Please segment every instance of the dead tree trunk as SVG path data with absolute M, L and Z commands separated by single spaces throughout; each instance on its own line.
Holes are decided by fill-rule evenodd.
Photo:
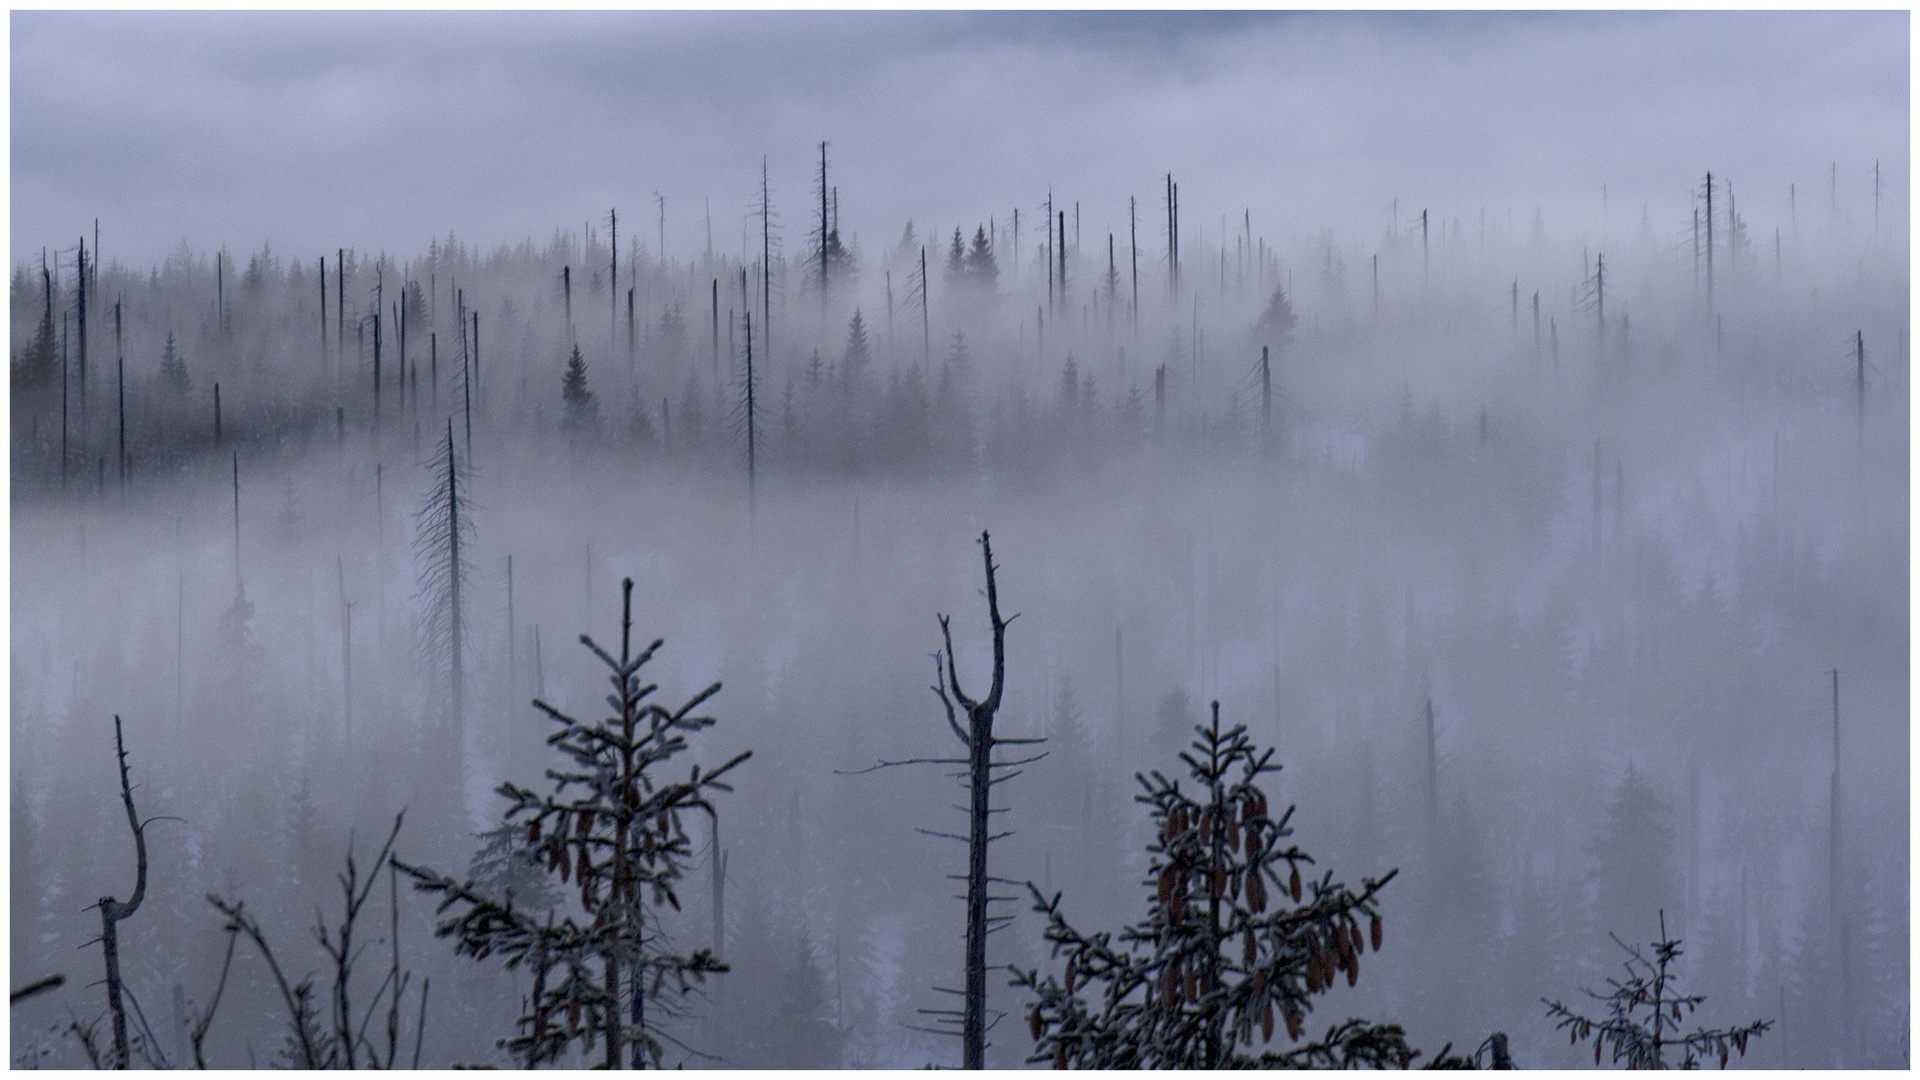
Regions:
M 114 1043 L 113 1056 L 114 1068 L 130 1068 L 130 1049 L 118 957 L 117 924 L 135 914 L 144 899 L 147 882 L 147 853 L 144 840 L 144 823 L 140 821 L 133 803 L 120 717 L 114 717 L 116 744 L 123 803 L 136 846 L 137 870 L 136 885 L 129 899 L 123 902 L 104 895 L 98 902 L 102 923 L 101 943 L 103 948 L 106 982 Z
M 78 263 L 76 312 L 78 375 L 80 398 L 80 413 L 84 432 L 88 411 L 87 374 L 87 285 L 88 271 L 85 238 L 81 236 L 78 246 Z
M 1012 619 L 1002 619 L 998 610 L 995 571 L 988 532 L 981 536 L 993 646 L 993 672 L 990 688 L 984 699 L 973 700 L 960 689 L 948 617 L 938 616 L 943 635 L 945 670 L 940 672 L 936 658 L 937 683 L 935 690 L 946 709 L 949 725 L 968 750 L 969 822 L 966 909 L 966 952 L 962 1023 L 963 1069 L 984 1069 L 986 1017 L 986 934 L 1012 916 L 988 917 L 986 905 L 990 900 L 1011 898 L 989 896 L 988 844 L 1009 834 L 989 832 L 991 786 L 1018 774 L 993 777 L 990 770 L 1022 763 L 993 761 L 992 750 L 999 744 L 1031 744 L 1043 740 L 995 738 L 992 727 L 1005 684 L 1005 629 Z M 965 731 L 957 723 L 956 707 L 967 716 Z
M 1271 427 L 1271 378 L 1269 352 L 1269 346 L 1263 345 L 1260 363 L 1262 403 L 1262 422 L 1263 432 L 1269 432 Z
M 122 331 L 122 303 L 117 299 L 114 308 L 114 316 L 116 355 L 116 382 L 119 420 L 118 435 L 119 476 L 123 486 L 128 482 L 130 471 L 126 448 L 126 415 L 124 385 L 124 357 Z
M 966 836 L 916 828 L 925 835 L 968 843 L 965 951 L 965 978 L 962 1009 L 924 1009 L 920 1012 L 937 1016 L 946 1025 L 958 1018 L 963 1045 L 963 1069 L 984 1069 L 985 1031 L 989 1025 L 986 1003 L 986 936 L 1014 918 L 987 914 L 987 903 L 1016 899 L 987 893 L 992 883 L 1014 884 L 988 875 L 988 846 L 1012 832 L 989 832 L 991 787 L 1019 775 L 1017 771 L 993 775 L 992 769 L 1011 769 L 1040 759 L 1045 753 L 1012 760 L 993 760 L 993 748 L 1003 745 L 1029 745 L 1046 741 L 1041 738 L 1001 738 L 992 733 L 1005 682 L 1005 630 L 1013 618 L 1001 619 L 989 535 L 985 531 L 980 538 L 987 581 L 986 592 L 993 638 L 993 675 L 987 696 L 976 701 L 960 688 L 947 615 L 937 615 L 943 638 L 943 651 L 935 654 L 936 683 L 932 688 L 944 707 L 949 727 L 968 752 L 964 758 L 924 758 L 880 762 L 855 774 L 901 765 L 918 764 L 966 765 L 967 771 L 969 831 Z M 950 1029 L 928 1028 L 917 1029 L 946 1036 L 956 1034 Z M 959 713 L 965 713 L 966 726 L 960 724 Z

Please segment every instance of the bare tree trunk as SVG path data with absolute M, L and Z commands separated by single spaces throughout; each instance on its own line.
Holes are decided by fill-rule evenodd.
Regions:
M 1262 395 L 1262 418 L 1263 432 L 1271 429 L 1271 380 L 1269 354 L 1269 346 L 1263 345 L 1260 363 Z
M 118 957 L 117 924 L 133 916 L 142 903 L 146 889 L 148 867 L 143 824 L 139 819 L 133 802 L 120 717 L 115 715 L 116 750 L 119 767 L 123 803 L 136 846 L 137 868 L 136 885 L 130 898 L 123 903 L 110 896 L 103 896 L 98 902 L 102 923 L 102 943 L 108 996 L 114 1042 L 113 1063 L 115 1068 L 130 1068 L 130 1047 L 122 995 L 122 983 Z
M 78 377 L 80 398 L 80 412 L 84 435 L 89 406 L 87 388 L 87 313 L 86 306 L 88 277 L 85 241 L 84 235 L 79 241 L 76 310 Z
M 1005 663 L 1004 637 L 1008 621 L 1000 618 L 989 534 L 983 532 L 981 539 L 987 582 L 987 595 L 993 639 L 993 677 L 987 697 L 975 702 L 960 689 L 947 617 L 940 617 L 947 669 L 939 691 L 953 725 L 953 703 L 957 702 L 968 718 L 964 741 L 969 749 L 969 862 L 968 871 L 965 979 L 963 1014 L 963 1069 L 984 1069 L 985 1030 L 987 905 L 988 897 L 987 848 L 993 838 L 989 830 L 992 751 L 997 742 L 993 734 L 993 722 L 1003 694 Z M 952 703 L 944 691 L 951 687 Z
M 343 561 L 337 552 L 336 561 L 339 588 L 342 646 L 342 656 L 344 737 L 347 753 L 351 756 L 353 739 L 351 684 L 351 606 L 346 595 Z
M 117 378 L 117 388 L 119 423 L 118 453 L 120 478 L 123 486 L 128 482 L 130 471 L 126 448 L 126 414 L 124 384 L 124 358 L 122 328 L 122 304 L 117 299 L 114 308 Z
M 456 763 L 463 759 L 464 688 L 462 642 L 463 634 L 461 596 L 457 476 L 451 424 L 449 419 L 448 434 L 448 487 L 450 588 L 449 592 L 450 614 L 452 731 Z M 463 771 L 456 770 L 456 782 L 464 784 Z M 463 801 L 456 798 L 456 808 Z
M 745 317 L 746 351 L 746 410 L 748 450 L 749 506 L 751 512 L 753 502 L 756 468 L 756 438 L 755 395 L 751 319 L 751 312 L 746 312 Z

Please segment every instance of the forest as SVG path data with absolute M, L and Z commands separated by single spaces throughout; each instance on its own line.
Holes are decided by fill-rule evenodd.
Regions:
M 753 189 L 713 191 L 702 244 L 669 237 L 667 201 L 568 209 L 543 237 L 463 236 L 300 251 L 196 236 L 137 266 L 94 218 L 15 242 L 11 274 L 10 1053 L 14 1067 L 448 1067 L 923 1068 L 1326 1066 L 1900 1068 L 1909 1064 L 1909 262 L 1904 163 L 1823 159 L 1776 192 L 1701 164 L 1656 202 L 1594 196 L 1593 214 L 1431 202 L 1409 186 L 1362 220 L 1263 222 L 1254 194 L 1141 163 L 1130 199 L 993 188 L 978 216 L 874 222 L 829 135 L 794 170 L 753 154 Z

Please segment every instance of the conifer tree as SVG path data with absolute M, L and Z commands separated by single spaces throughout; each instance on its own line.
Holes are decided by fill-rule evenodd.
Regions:
M 597 399 L 587 385 L 587 366 L 577 343 L 572 349 L 563 379 L 562 394 L 565 409 L 563 427 L 576 434 L 590 432 L 596 427 L 599 419 Z
M 967 247 L 960 228 L 956 227 L 951 238 L 945 270 L 945 281 L 949 289 L 957 291 L 965 287 L 967 283 Z
M 1029 882 L 1054 957 L 1067 956 L 1063 977 L 1015 968 L 1013 984 L 1035 994 L 1026 1019 L 1037 1046 L 1028 1061 L 1079 1068 L 1405 1067 L 1416 1057 L 1400 1026 L 1350 1019 L 1330 1027 L 1322 1038 L 1300 1044 L 1315 997 L 1327 992 L 1341 973 L 1354 986 L 1368 945 L 1378 952 L 1384 941 L 1377 896 L 1397 870 L 1350 890 L 1329 872 L 1303 879 L 1314 860 L 1288 839 L 1293 808 L 1271 817 L 1261 777 L 1279 771 L 1272 749 L 1256 748 L 1241 725 L 1222 731 L 1216 701 L 1210 726 L 1198 726 L 1190 751 L 1179 754 L 1194 785 L 1188 789 L 1157 771 L 1137 777 L 1157 828 L 1151 854 L 1147 917 L 1119 932 L 1084 934 L 1067 921 L 1059 892 L 1048 898 Z M 1289 1050 L 1254 1049 L 1273 1042 L 1277 1026 L 1296 1045 Z M 1448 1045 L 1436 1063 L 1457 1064 Z
M 1291 342 L 1298 319 L 1284 289 L 1276 288 L 1263 312 L 1253 325 L 1253 334 L 1257 344 L 1268 346 L 1284 355 L 1287 345 Z
M 1652 960 L 1617 937 L 1613 939 L 1627 953 L 1625 982 L 1609 979 L 1612 992 L 1604 996 L 1588 990 L 1588 995 L 1608 1005 L 1609 1015 L 1603 1019 L 1591 1019 L 1556 1001 L 1542 1000 L 1558 1030 L 1568 1031 L 1571 1043 L 1593 1039 L 1595 1065 L 1600 1064 L 1607 1044 L 1611 1044 L 1611 1061 L 1625 1063 L 1628 1069 L 1666 1069 L 1668 1051 L 1681 1054 L 1680 1069 L 1698 1068 L 1703 1055 L 1717 1055 L 1721 1069 L 1727 1066 L 1731 1049 L 1743 1056 L 1749 1041 L 1769 1029 L 1773 1022 L 1762 1020 L 1737 1028 L 1711 1030 L 1699 1026 L 1692 1034 L 1681 1032 L 1681 1025 L 1705 1000 L 1704 996 L 1681 994 L 1675 986 L 1676 976 L 1669 970 L 1682 953 L 1680 940 L 1667 938 L 1663 910 L 1660 914 L 1660 940 L 1651 943 L 1654 953 Z
M 865 372 L 871 357 L 870 345 L 861 312 L 857 308 L 850 321 L 846 346 L 840 364 L 840 371 L 846 391 L 856 394 L 864 384 Z
M 556 1061 L 577 1043 L 585 1054 L 602 1044 L 607 1068 L 659 1066 L 664 1056 L 661 1016 L 677 1007 L 664 992 L 670 985 L 681 996 L 708 974 L 727 970 L 707 948 L 688 955 L 671 954 L 647 905 L 680 907 L 676 886 L 694 859 L 683 816 L 692 812 L 716 813 L 709 794 L 732 789 L 722 778 L 752 754 L 744 751 L 710 772 L 695 765 L 684 782 L 665 778 L 667 762 L 688 749 L 688 735 L 714 725 L 714 718 L 693 713 L 721 689 L 717 682 L 674 709 L 650 700 L 658 686 L 642 681 L 641 669 L 664 644 L 660 640 L 633 652 L 631 578 L 623 582 L 622 638 L 617 659 L 584 634 L 580 641 L 608 668 L 615 714 L 599 721 L 578 720 L 537 699 L 533 704 L 559 727 L 546 739 L 566 760 L 564 767 L 548 770 L 549 793 L 505 782 L 496 790 L 508 802 L 503 825 L 511 850 L 522 852 L 575 891 L 578 903 L 537 913 L 525 907 L 528 898 L 395 861 L 423 892 L 440 895 L 438 936 L 455 938 L 457 952 L 481 960 L 499 952 L 508 968 L 529 967 L 534 982 L 515 1036 L 500 1041 L 527 1068 Z
M 997 287 L 998 267 L 985 226 L 977 226 L 971 247 L 966 256 L 966 276 L 973 289 L 982 296 L 990 296 Z
M 191 377 L 183 357 L 176 346 L 173 333 L 168 331 L 159 372 L 159 385 L 165 394 L 182 399 L 190 395 L 192 384 Z
M 43 277 L 46 284 L 43 314 L 34 337 L 26 349 L 15 356 L 11 373 L 14 391 L 21 394 L 39 392 L 50 388 L 59 374 L 59 356 L 52 317 L 52 291 L 50 273 L 43 270 Z

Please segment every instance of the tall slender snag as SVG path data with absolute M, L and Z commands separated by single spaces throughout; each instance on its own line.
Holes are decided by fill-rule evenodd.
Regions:
M 744 313 L 745 332 L 746 396 L 746 418 L 749 509 L 753 506 L 756 469 L 757 434 L 756 427 L 755 375 L 753 365 L 753 338 L 750 311 Z
M 1130 313 L 1130 326 L 1136 330 L 1138 325 L 1139 287 L 1136 204 L 1135 197 L 1129 196 L 1129 207 L 1130 255 L 1131 265 L 1132 295 Z
M 343 733 L 347 753 L 351 755 L 353 743 L 351 680 L 351 604 L 347 598 L 344 575 L 344 565 L 341 556 L 337 552 L 336 559 L 340 607 L 341 642 L 343 694 Z
M 84 437 L 89 405 L 87 389 L 87 310 L 86 306 L 88 273 L 85 240 L 83 235 L 78 243 L 76 315 L 78 375 L 81 417 Z
M 241 573 L 240 517 L 240 489 L 236 449 L 233 453 L 232 463 L 233 514 L 234 522 L 234 556 L 236 587 L 236 597 L 242 594 Z
M 110 895 L 101 897 L 98 902 L 102 925 L 101 937 L 113 1038 L 113 1067 L 123 1069 L 130 1068 L 130 1047 L 123 1003 L 117 932 L 118 924 L 134 915 L 143 901 L 147 887 L 148 865 L 143 822 L 139 819 L 131 794 L 131 787 L 120 716 L 114 715 L 116 749 L 122 800 L 129 826 L 135 840 L 137 873 L 134 890 L 126 901 L 118 901 Z
M 130 472 L 126 446 L 126 402 L 124 378 L 124 356 L 122 330 L 122 302 L 117 299 L 114 306 L 114 320 L 116 353 L 118 412 L 118 458 L 120 479 L 123 486 L 128 482 Z
M 962 1010 L 921 1010 L 949 1024 L 958 1018 L 963 1046 L 963 1069 L 983 1069 L 986 1027 L 986 934 L 1009 923 L 1014 916 L 988 916 L 987 903 L 1010 901 L 1017 897 L 988 895 L 990 883 L 1011 883 L 988 875 L 988 846 L 1012 832 L 990 833 L 990 788 L 1020 774 L 1016 771 L 993 776 L 993 769 L 1011 769 L 1040 759 L 1044 753 L 1008 761 L 993 759 L 996 746 L 1044 743 L 1039 738 L 1004 738 L 993 735 L 993 724 L 1005 687 L 1005 629 L 1017 616 L 1001 619 L 998 606 L 996 572 L 987 531 L 980 538 L 986 575 L 986 593 L 992 636 L 993 672 L 987 696 L 976 700 L 963 692 L 958 678 L 948 616 L 938 615 L 944 648 L 934 654 L 936 682 L 931 688 L 942 703 L 949 728 L 968 753 L 965 757 L 882 761 L 853 775 L 889 767 L 914 764 L 965 765 L 969 795 L 967 836 L 916 829 L 926 835 L 968 843 L 965 956 L 965 985 Z M 949 1029 L 921 1028 L 936 1034 L 955 1034 Z M 965 713 L 965 727 L 960 723 L 959 714 Z

